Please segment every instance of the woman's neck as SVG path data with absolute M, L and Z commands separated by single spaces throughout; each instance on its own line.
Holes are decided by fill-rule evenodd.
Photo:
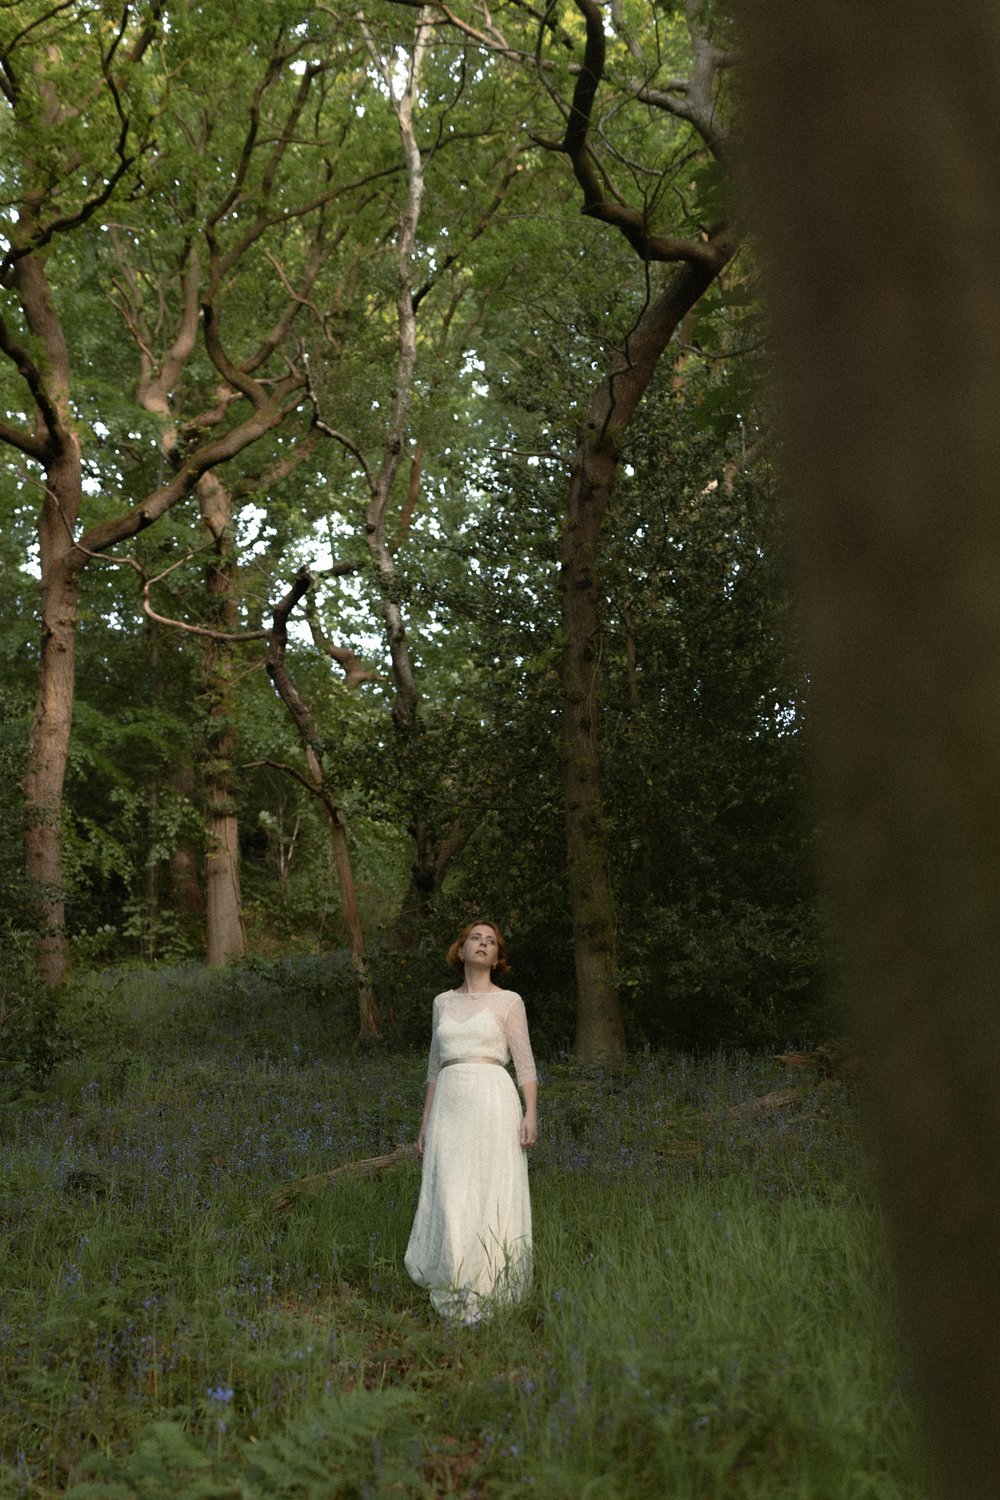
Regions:
M 459 988 L 460 993 L 484 993 L 492 991 L 498 988 L 493 982 L 491 972 L 484 973 L 482 969 L 466 966 L 463 984 Z

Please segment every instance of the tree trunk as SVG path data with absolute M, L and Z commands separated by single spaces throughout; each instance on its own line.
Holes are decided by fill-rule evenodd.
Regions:
M 205 901 L 198 875 L 199 859 L 186 833 L 182 832 L 169 858 L 169 881 L 172 907 L 183 918 L 201 917 L 204 913 Z M 195 796 L 194 770 L 189 758 L 177 761 L 170 774 L 170 786 L 189 803 L 193 804 Z
M 377 1038 L 381 1032 L 381 1017 L 367 961 L 364 935 L 356 899 L 356 890 L 345 823 L 333 799 L 324 793 L 322 799 L 327 818 L 341 898 L 341 912 L 358 986 L 359 1008 L 359 1035 L 366 1039 Z M 316 762 L 311 749 L 306 749 L 312 775 L 318 776 L 318 784 L 322 786 L 322 769 Z
M 239 840 L 233 755 L 235 747 L 234 647 L 224 640 L 205 640 L 203 672 L 208 697 L 207 756 L 203 776 L 205 800 L 207 960 L 212 967 L 246 955 L 246 936 L 243 921 L 239 869 Z M 234 632 L 236 627 L 231 531 L 231 503 L 229 493 L 213 473 L 200 478 L 197 487 L 202 516 L 213 537 L 215 557 L 208 570 L 207 585 L 213 626 L 221 632 Z
M 625 1051 L 625 1035 L 615 973 L 615 913 L 603 813 L 597 741 L 597 699 L 601 625 L 598 562 L 601 530 L 620 460 L 623 435 L 680 320 L 713 281 L 733 251 L 732 241 L 719 239 L 717 266 L 685 266 L 673 275 L 661 295 L 648 305 L 592 400 L 587 421 L 579 437 L 570 486 L 562 547 L 563 711 L 566 842 L 577 993 L 577 1022 L 574 1052 L 582 1060 L 622 1056 Z
M 615 912 L 603 811 L 596 728 L 600 617 L 596 569 L 601 527 L 620 455 L 611 441 L 587 451 L 581 444 L 571 481 L 567 525 L 563 534 L 562 576 L 564 778 L 567 862 L 577 995 L 575 1055 L 584 1060 L 622 1056 L 627 1049 L 616 979 Z
M 425 821 L 421 819 L 411 824 L 410 832 L 414 842 L 414 857 L 406 893 L 390 933 L 389 949 L 397 953 L 410 953 L 416 951 L 431 919 L 433 904 L 452 860 L 458 856 L 468 841 L 469 828 L 457 822 L 450 825 L 441 836 L 437 836 Z
M 24 781 L 25 815 L 25 864 L 27 876 L 37 894 L 40 925 L 37 955 L 39 972 L 45 984 L 57 984 L 64 976 L 68 961 L 61 856 L 61 819 L 62 799 L 69 748 L 75 689 L 75 634 L 78 594 L 78 572 L 73 562 L 73 526 L 79 511 L 81 492 L 80 452 L 74 433 L 67 433 L 63 452 L 46 470 L 46 491 L 38 528 L 41 575 L 42 636 L 34 712 L 30 732 L 28 765 Z
M 288 671 L 286 662 L 287 622 L 295 606 L 311 587 L 312 577 L 306 569 L 297 576 L 292 587 L 275 609 L 266 665 L 269 677 L 296 724 L 305 753 L 309 777 L 293 773 L 322 803 L 327 818 L 341 898 L 341 910 L 358 986 L 359 1033 L 362 1038 L 373 1039 L 381 1034 L 381 1018 L 368 964 L 363 929 L 357 905 L 355 885 L 345 824 L 325 773 L 322 745 L 310 712 Z
M 936 1493 L 951 1500 L 993 1500 L 1000 1492 L 1000 1125 L 998 976 L 1000 972 L 1000 512 L 996 503 L 1000 454 L 1000 285 L 993 248 L 1000 238 L 999 24 L 995 7 L 978 0 L 869 6 L 844 0 L 745 0 L 756 177 L 782 365 L 781 380 L 801 562 L 824 871 L 839 929 L 849 1013 L 866 1061 L 866 1098 L 907 1336 L 936 1459 Z
M 36 891 L 40 918 L 38 965 L 42 979 L 52 985 L 64 977 L 68 961 L 61 855 L 61 816 L 63 787 L 68 758 L 75 689 L 75 638 L 79 570 L 83 559 L 74 546 L 82 498 L 81 453 L 69 402 L 70 372 L 68 350 L 47 282 L 44 262 L 38 253 L 26 253 L 17 261 L 14 277 L 28 328 L 44 354 L 45 380 L 36 372 L 35 443 L 23 448 L 44 463 L 46 480 L 38 527 L 41 592 L 42 636 L 35 705 L 31 728 L 25 786 L 25 872 Z M 34 198 L 27 194 L 20 228 L 27 244 L 32 239 Z

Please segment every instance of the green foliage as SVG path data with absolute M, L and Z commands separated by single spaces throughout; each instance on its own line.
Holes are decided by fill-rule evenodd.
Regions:
M 3 955 L 0 965 L 0 1096 L 16 1096 L 24 1091 L 40 1088 L 55 1066 L 72 1048 L 59 1023 L 59 995 L 41 983 L 34 968 L 34 933 L 17 932 L 6 918 L 0 927 Z
M 234 506 L 222 547 L 232 557 L 231 627 L 260 629 L 301 564 L 358 563 L 358 574 L 319 580 L 316 617 L 329 640 L 358 649 L 376 675 L 355 691 L 295 621 L 288 662 L 318 725 L 331 785 L 347 821 L 362 916 L 391 1033 L 423 1044 L 429 996 L 448 979 L 439 957 L 461 922 L 490 913 L 510 935 L 515 985 L 536 1002 L 539 1040 L 565 1049 L 573 1031 L 572 935 L 564 875 L 558 572 L 566 474 L 582 410 L 608 357 L 656 290 L 658 278 L 608 226 L 580 216 L 577 187 L 563 157 L 538 143 L 561 135 L 584 36 L 579 8 L 563 4 L 541 32 L 527 11 L 504 14 L 511 45 L 542 68 L 482 52 L 456 30 L 435 25 L 416 116 L 426 186 L 411 273 L 418 292 L 418 355 L 400 475 L 387 517 L 419 697 L 417 733 L 393 732 L 391 671 L 364 532 L 365 464 L 377 470 L 397 374 L 394 237 L 405 188 L 396 120 L 351 8 L 260 0 L 223 19 L 208 6 L 118 13 L 74 1 L 17 34 L 12 64 L 25 90 L 1 115 L 13 204 L 33 166 L 45 167 L 45 211 L 67 216 L 46 252 L 53 304 L 66 326 L 86 473 L 84 523 L 109 519 L 156 490 L 217 420 L 224 431 L 250 411 L 237 389 L 218 407 L 220 373 L 199 336 L 163 406 L 141 392 L 177 337 L 189 273 L 230 358 L 272 383 L 306 358 L 323 434 L 305 394 L 282 426 L 218 470 Z M 636 420 L 604 544 L 600 732 L 607 830 L 619 909 L 619 961 L 632 1041 L 692 1045 L 813 1038 L 825 1026 L 802 782 L 803 683 L 789 651 L 781 530 L 767 465 L 757 457 L 761 336 L 752 260 L 736 260 L 685 324 L 679 395 L 654 391 Z M 224 767 L 239 828 L 244 915 L 251 952 L 265 960 L 316 955 L 345 941 L 323 809 L 282 766 L 303 769 L 298 734 L 265 678 L 263 641 L 235 647 L 225 673 L 231 704 L 220 727 L 202 639 L 153 624 L 140 613 L 136 569 L 150 577 L 153 607 L 194 627 L 219 624 L 218 600 L 207 591 L 211 545 L 194 495 L 126 544 L 133 567 L 88 566 L 81 578 L 78 691 L 63 824 L 64 873 L 74 960 L 86 968 L 140 960 L 180 964 L 203 950 L 204 819 L 221 729 L 230 737 Z M 693 234 L 729 210 L 727 177 L 683 118 L 635 103 L 634 87 L 690 68 L 690 38 L 682 6 L 647 10 L 626 0 L 608 24 L 609 67 L 591 140 L 610 178 L 653 228 Z M 0 656 L 25 691 L 18 733 L 26 732 L 37 597 L 29 569 L 38 477 L 27 460 L 0 480 L 0 559 L 11 582 L 1 605 Z M 408 955 L 390 943 L 410 871 L 417 818 L 437 836 L 462 835 Z M 76 222 L 85 185 L 111 180 L 118 116 L 101 64 L 121 23 L 120 90 L 131 163 L 106 204 Z M 375 50 L 399 60 L 412 44 L 413 13 L 377 0 L 364 11 Z M 27 421 L 22 380 L 5 360 L 0 395 L 10 421 Z M 45 126 L 42 77 L 53 83 L 67 114 L 60 131 Z M 716 106 L 720 120 L 733 108 L 726 69 Z M 728 17 L 705 9 L 699 18 L 721 37 Z M 278 342 L 252 363 L 267 329 Z
M 18 786 L 23 752 L 23 731 L 27 707 L 17 694 L 0 689 L 0 820 L 6 835 L 0 843 L 0 1098 L 40 1087 L 59 1060 L 71 1050 L 71 1043 L 60 1021 L 60 997 L 42 986 L 35 967 L 35 944 L 39 933 L 35 896 L 21 869 L 21 831 L 23 823 Z
M 819 999 L 822 945 L 813 893 L 804 752 L 804 675 L 797 661 L 777 504 L 767 466 L 744 458 L 746 441 L 737 414 L 730 412 L 728 445 L 720 450 L 718 434 L 700 421 L 701 407 L 660 392 L 651 398 L 645 430 L 637 435 L 613 508 L 605 577 L 608 625 L 603 648 L 604 759 L 607 806 L 613 810 L 612 843 L 619 871 L 623 971 L 633 1026 L 654 1044 L 709 1046 L 738 1039 L 774 1045 L 793 1038 L 817 1041 L 830 1021 Z
M 410 1430 L 418 1400 L 414 1393 L 390 1389 L 372 1392 L 334 1393 L 302 1410 L 284 1430 L 261 1442 L 242 1444 L 221 1462 L 210 1446 L 193 1438 L 179 1422 L 155 1421 L 137 1440 L 135 1451 L 123 1460 L 109 1460 L 92 1466 L 105 1477 L 72 1485 L 65 1493 L 70 1500 L 173 1500 L 179 1492 L 188 1500 L 352 1500 L 367 1492 L 393 1492 L 414 1496 L 430 1492 L 413 1479 L 413 1441 Z M 246 1476 L 237 1480 L 229 1477 L 236 1467 Z

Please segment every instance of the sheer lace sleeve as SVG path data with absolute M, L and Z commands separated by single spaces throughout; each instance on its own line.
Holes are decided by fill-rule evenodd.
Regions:
M 442 1008 L 443 996 L 439 995 L 434 999 L 432 1013 L 432 1034 L 428 1064 L 427 1083 L 436 1082 L 441 1066 L 440 1048 L 438 1034 L 438 1027 Z
M 519 995 L 512 993 L 509 1004 L 503 1017 L 503 1024 L 517 1076 L 517 1080 L 520 1085 L 536 1080 L 537 1076 L 529 1036 L 525 1009 L 523 1001 Z

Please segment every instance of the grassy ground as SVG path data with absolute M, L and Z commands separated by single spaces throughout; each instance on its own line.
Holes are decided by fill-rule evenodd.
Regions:
M 345 1177 L 280 1218 L 272 1199 L 290 1180 L 412 1140 L 422 1091 L 423 1058 L 346 1054 L 297 1012 L 253 1023 L 253 992 L 215 999 L 185 981 L 137 976 L 121 994 L 105 1045 L 61 1071 L 41 1099 L 5 1105 L 0 1122 L 0 1495 L 195 1500 L 409 1496 L 669 1497 L 673 1500 L 755 1497 L 765 1500 L 919 1500 L 905 1372 L 892 1338 L 879 1227 L 865 1188 L 848 1100 L 821 1091 L 800 1111 L 739 1110 L 741 1103 L 790 1081 L 769 1059 L 644 1057 L 613 1075 L 543 1066 L 542 1140 L 531 1158 L 537 1273 L 530 1301 L 493 1323 L 470 1331 L 443 1327 L 401 1269 L 419 1178 L 411 1162 L 370 1178 Z

